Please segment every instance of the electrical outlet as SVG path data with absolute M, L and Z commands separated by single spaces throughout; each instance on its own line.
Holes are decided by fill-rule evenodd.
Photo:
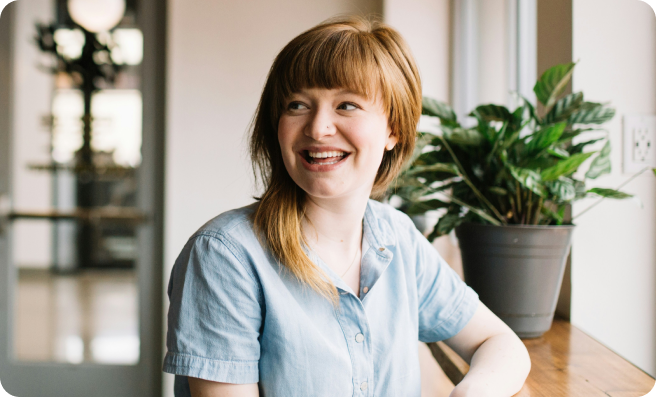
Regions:
M 656 167 L 656 115 L 625 115 L 623 122 L 623 169 L 624 173 L 633 173 L 638 172 L 647 167 Z

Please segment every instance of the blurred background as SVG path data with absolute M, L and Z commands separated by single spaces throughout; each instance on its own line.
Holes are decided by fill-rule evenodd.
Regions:
M 617 117 L 607 126 L 613 148 L 611 175 L 599 179 L 600 186 L 617 187 L 633 174 L 624 166 L 622 118 L 626 115 L 656 115 L 656 17 L 648 5 L 638 0 L 284 0 L 269 1 L 149 0 L 16 0 L 4 9 L 0 20 L 0 367 L 4 389 L 22 396 L 172 396 L 172 376 L 161 374 L 167 303 L 165 292 L 172 264 L 188 237 L 206 221 L 222 212 L 251 203 L 256 193 L 247 151 L 248 128 L 273 57 L 292 37 L 326 19 L 339 14 L 375 15 L 399 30 L 411 47 L 420 68 L 424 95 L 450 103 L 461 117 L 480 103 L 512 104 L 511 90 L 534 100 L 533 84 L 543 71 L 558 63 L 577 61 L 571 89 L 617 107 Z M 559 302 L 559 314 L 652 376 L 656 375 L 656 179 L 645 173 L 623 189 L 640 197 L 641 203 L 605 201 L 578 220 L 571 258 Z M 444 236 L 434 244 L 458 272 L 461 260 L 454 236 Z M 573 206 L 574 214 L 591 204 L 584 201 Z

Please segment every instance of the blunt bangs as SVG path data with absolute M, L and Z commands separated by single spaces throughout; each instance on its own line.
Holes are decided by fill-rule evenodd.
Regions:
M 279 76 L 274 86 L 276 106 L 274 119 L 278 118 L 284 107 L 284 103 L 292 94 L 307 88 L 346 89 L 370 99 L 375 99 L 380 92 L 386 114 L 390 114 L 391 102 L 390 91 L 383 86 L 385 81 L 381 73 L 381 66 L 390 63 L 385 58 L 384 48 L 376 40 L 373 33 L 356 29 L 352 26 L 342 25 L 330 30 L 315 32 L 309 31 L 290 42 L 279 55 L 273 69 L 273 74 Z

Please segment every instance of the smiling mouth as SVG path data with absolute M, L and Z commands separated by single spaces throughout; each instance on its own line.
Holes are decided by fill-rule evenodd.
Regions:
M 302 154 L 306 161 L 311 164 L 324 165 L 330 165 L 335 164 L 343 160 L 348 157 L 350 153 L 345 152 L 341 151 L 334 151 L 316 152 L 304 150 Z

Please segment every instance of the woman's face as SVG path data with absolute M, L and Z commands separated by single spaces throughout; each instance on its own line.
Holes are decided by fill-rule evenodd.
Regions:
M 368 197 L 370 193 L 385 150 L 391 150 L 397 141 L 388 124 L 388 117 L 379 98 L 369 99 L 345 89 L 308 88 L 294 94 L 286 101 L 284 110 L 278 124 L 278 138 L 285 166 L 293 180 L 309 195 L 316 198 L 336 198 L 354 195 Z

